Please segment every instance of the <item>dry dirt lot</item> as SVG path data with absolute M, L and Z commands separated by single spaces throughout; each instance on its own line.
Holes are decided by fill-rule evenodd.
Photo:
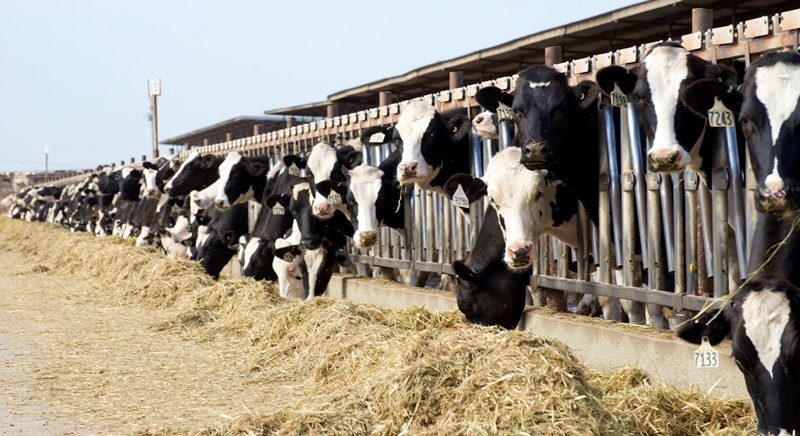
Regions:
M 109 305 L 84 296 L 86 284 L 77 279 L 51 275 L 31 264 L 30 259 L 0 250 L 0 265 L 4 277 L 0 284 L 0 434 L 109 434 L 208 425 L 247 410 L 249 404 L 263 400 L 263 392 L 248 388 L 241 371 L 230 367 L 243 364 L 234 345 L 224 339 L 199 342 L 184 339 L 178 331 L 153 329 L 167 311 L 133 306 Z

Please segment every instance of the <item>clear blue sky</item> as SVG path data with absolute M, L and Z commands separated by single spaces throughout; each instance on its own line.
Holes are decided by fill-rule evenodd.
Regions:
M 478 1 L 407 0 L 390 2 L 360 0 L 322 1 L 234 1 L 2 0 L 0 10 L 0 171 L 44 171 L 44 147 L 49 147 L 49 170 L 89 168 L 151 154 L 150 102 L 146 87 L 148 78 L 161 78 L 163 93 L 158 102 L 159 139 L 165 139 L 242 115 L 261 115 L 267 110 L 326 100 L 329 94 L 412 70 L 639 2 L 622 0 L 596 0 L 528 1 L 506 4 Z

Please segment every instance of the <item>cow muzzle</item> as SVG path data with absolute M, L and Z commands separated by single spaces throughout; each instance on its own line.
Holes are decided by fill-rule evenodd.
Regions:
M 403 162 L 398 165 L 398 178 L 401 182 L 410 179 L 416 178 L 418 174 L 418 170 L 419 164 L 417 161 L 411 161 L 409 162 Z
M 798 189 L 791 187 L 771 188 L 762 184 L 755 192 L 756 200 L 755 204 L 756 208 L 759 212 L 766 213 L 779 214 L 792 212 L 800 210 L 800 196 Z
M 505 261 L 511 269 L 523 269 L 529 267 L 531 264 L 531 259 L 533 248 L 533 244 L 528 242 L 515 242 L 506 246 Z
M 320 203 L 314 205 L 313 210 L 313 215 L 318 218 L 324 220 L 329 219 L 333 216 L 335 208 L 329 203 Z
M 551 147 L 544 141 L 530 140 L 521 147 L 521 152 L 520 163 L 530 170 L 538 170 L 545 169 L 552 164 L 553 160 Z
M 377 233 L 374 231 L 363 231 L 357 232 L 354 236 L 354 241 L 356 244 L 357 248 L 363 249 L 367 249 L 373 246 L 377 241 Z
M 668 149 L 651 149 L 647 156 L 649 169 L 654 172 L 679 172 L 684 170 L 689 163 L 691 159 L 688 153 L 679 146 L 675 146 Z

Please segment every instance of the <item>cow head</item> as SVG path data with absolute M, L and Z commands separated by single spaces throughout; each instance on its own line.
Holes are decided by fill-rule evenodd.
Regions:
M 280 238 L 275 241 L 275 247 L 272 253 L 272 266 L 276 274 L 279 286 L 279 296 L 287 298 L 303 298 L 305 293 L 303 278 L 304 273 L 303 268 L 303 263 L 305 250 L 303 246 L 298 244 L 293 244 L 286 239 Z
M 173 176 L 166 184 L 164 188 L 165 192 L 171 196 L 188 195 L 191 191 L 203 189 L 215 181 L 219 176 L 218 168 L 224 158 L 212 155 L 200 155 L 198 151 L 193 151 L 181 165 Z
M 496 213 L 493 208 L 488 208 L 482 225 L 473 248 L 468 259 L 453 262 L 452 267 L 456 274 L 455 287 L 457 306 L 469 322 L 484 325 L 498 325 L 512 330 L 518 323 L 524 309 L 526 296 L 526 289 L 532 269 L 528 268 L 520 271 L 511 271 L 503 261 L 503 241 Z
M 309 182 L 312 190 L 315 194 L 312 203 L 312 212 L 317 218 L 325 220 L 331 218 L 336 210 L 348 214 L 347 208 L 343 201 L 332 201 L 325 195 L 319 194 L 316 184 L 329 180 L 335 184 L 347 181 L 349 171 L 358 166 L 362 163 L 362 153 L 360 141 L 352 141 L 348 144 L 337 148 L 330 144 L 322 142 L 315 145 L 308 157 L 306 165 Z
M 706 120 L 685 106 L 680 97 L 682 90 L 697 80 L 712 79 L 719 81 L 726 86 L 736 86 L 737 73 L 730 68 L 712 64 L 692 54 L 675 42 L 663 42 L 652 47 L 640 65 L 630 70 L 620 66 L 605 67 L 597 72 L 596 80 L 605 93 L 610 94 L 616 86 L 636 105 L 642 125 L 651 145 L 647 155 L 648 166 L 654 172 L 678 172 L 688 167 L 704 174 L 701 168 L 704 158 L 708 159 L 710 150 L 701 150 L 706 128 Z
M 418 100 L 410 103 L 403 109 L 393 131 L 392 138 L 396 146 L 402 150 L 402 158 L 397 170 L 397 180 L 402 183 L 415 183 L 425 189 L 430 189 L 429 183 L 438 175 L 444 164 L 453 153 L 464 153 L 453 146 L 465 138 L 471 127 L 471 121 L 464 114 L 453 112 L 439 113 L 429 102 Z
M 219 183 L 217 193 L 214 200 L 214 205 L 220 209 L 226 209 L 236 204 L 240 204 L 254 198 L 256 190 L 266 185 L 266 175 L 270 166 L 262 159 L 246 158 L 234 150 L 228 154 L 225 159 L 219 166 Z
M 800 416 L 796 412 L 800 406 L 800 359 L 796 359 L 798 352 L 798 336 L 800 332 L 800 289 L 786 282 L 774 281 L 761 283 L 751 282 L 738 292 L 720 313 L 706 313 L 678 327 L 675 332 L 682 339 L 699 345 L 705 336 L 713 346 L 730 334 L 732 344 L 732 353 L 737 365 L 743 374 L 757 416 L 759 434 L 786 435 L 800 432 Z
M 800 98 L 800 56 L 796 53 L 785 52 L 768 54 L 751 64 L 747 71 L 742 87 L 743 99 L 740 122 L 748 145 L 751 162 L 758 186 L 756 192 L 756 206 L 759 211 L 780 214 L 786 214 L 800 209 L 800 108 L 797 103 Z
M 399 187 L 395 179 L 388 182 L 394 185 L 394 193 L 383 188 L 384 172 L 376 167 L 361 165 L 351 171 L 350 176 L 349 188 L 345 193 L 352 223 L 356 230 L 353 237 L 354 245 L 361 249 L 368 249 L 376 243 L 379 229 L 384 223 L 384 218 L 400 207 Z
M 596 117 L 596 100 L 598 92 L 596 85 L 592 82 L 583 82 L 574 87 L 568 85 L 564 74 L 546 66 L 533 66 L 519 73 L 513 104 L 517 137 L 515 141 L 522 146 L 521 162 L 529 169 L 545 169 L 567 165 L 581 155 L 581 147 L 594 146 L 593 144 L 579 143 L 575 136 L 583 129 L 589 129 L 590 123 L 583 123 L 584 118 Z M 579 124 L 584 127 L 576 129 Z

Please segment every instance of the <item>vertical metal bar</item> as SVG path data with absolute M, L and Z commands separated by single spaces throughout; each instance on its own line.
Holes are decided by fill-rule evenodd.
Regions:
M 660 197 L 661 175 L 657 173 L 648 171 L 647 174 L 648 202 L 648 220 L 647 224 L 648 236 L 648 289 L 663 289 L 663 246 L 661 230 L 662 230 L 660 208 L 661 204 Z M 647 304 L 647 309 L 652 321 L 653 327 L 658 328 L 668 328 L 661 312 L 661 306 L 654 304 Z
M 687 169 L 684 173 L 684 189 L 686 197 L 686 204 L 685 208 L 686 216 L 686 270 L 686 293 L 692 295 L 697 295 L 698 277 L 698 246 L 699 242 L 698 233 L 698 211 L 699 209 L 697 192 L 699 180 L 698 174 L 693 171 Z
M 439 263 L 450 263 L 454 260 L 452 257 L 452 211 L 453 207 L 450 200 L 443 197 L 441 197 L 442 218 L 441 237 L 442 243 L 439 258 Z
M 675 294 L 686 293 L 686 270 L 685 266 L 686 250 L 685 244 L 686 240 L 685 233 L 686 233 L 685 220 L 683 178 L 683 174 L 672 174 L 673 196 L 672 195 L 673 203 L 674 241 L 674 263 L 673 263 L 675 278 Z
M 642 260 L 645 265 L 649 264 L 649 258 L 647 226 L 648 221 L 647 216 L 647 209 L 646 205 L 647 193 L 646 183 L 647 179 L 644 164 L 639 126 L 638 115 L 634 104 L 626 104 L 628 142 L 635 185 L 635 199 L 639 234 L 642 256 Z
M 730 174 L 727 166 L 725 132 L 720 129 L 714 129 L 718 130 L 715 139 L 713 158 L 714 162 L 712 176 L 714 212 L 712 228 L 714 248 L 713 254 L 714 258 L 714 297 L 718 298 L 723 296 L 727 293 L 728 271 L 727 246 L 728 240 L 728 188 L 730 184 Z
M 746 249 L 746 229 L 745 222 L 746 216 L 745 211 L 743 185 L 742 175 L 738 152 L 738 145 L 735 128 L 734 126 L 724 127 L 727 150 L 728 161 L 731 177 L 730 194 L 732 211 L 729 215 L 733 222 L 740 278 L 744 280 L 746 273 L 746 260 L 747 256 Z
M 712 232 L 712 211 L 711 194 L 706 183 L 699 183 L 697 192 L 700 208 L 700 217 L 703 240 L 704 253 L 713 253 Z M 705 255 L 705 265 L 708 276 L 713 276 L 714 262 L 713 256 Z
M 482 152 L 483 144 L 482 139 L 478 134 L 470 133 L 470 138 L 471 144 L 469 158 L 470 156 L 470 166 L 472 174 L 477 177 L 481 177 L 483 174 L 483 163 Z
M 611 234 L 614 245 L 614 267 L 618 266 L 622 256 L 622 245 L 621 236 L 622 232 L 621 221 L 621 199 L 619 189 L 619 168 L 617 151 L 616 128 L 614 121 L 613 107 L 609 104 L 602 107 L 602 116 L 603 122 L 600 127 L 603 131 L 605 153 L 601 153 L 600 163 L 601 167 L 601 174 L 605 172 L 605 180 L 601 180 L 601 202 L 603 196 L 607 197 L 609 209 L 601 209 L 601 216 L 609 212 L 612 220 L 610 228 L 606 229 L 601 226 L 601 233 L 605 235 Z M 606 188 L 606 194 L 602 194 L 604 184 Z M 603 255 L 600 259 L 605 259 L 607 255 Z
M 512 146 L 513 138 L 514 125 L 512 120 L 508 119 L 499 120 L 498 126 L 499 142 L 499 149 L 501 150 L 506 148 Z
M 636 193 L 637 181 L 633 166 L 630 140 L 629 117 L 623 115 L 620 120 L 621 138 L 620 151 L 621 175 L 622 237 L 622 266 L 623 278 L 622 285 L 632 287 L 641 287 L 642 282 L 641 271 L 641 264 L 636 254 L 636 248 L 637 228 L 646 227 L 644 223 L 637 225 L 636 220 Z M 632 301 L 624 302 L 629 322 L 639 324 L 645 324 L 644 307 L 642 303 Z
M 663 177 L 660 190 L 662 221 L 664 240 L 664 245 L 666 253 L 666 260 L 665 265 L 668 271 L 674 271 L 674 231 L 672 189 L 672 177 Z

